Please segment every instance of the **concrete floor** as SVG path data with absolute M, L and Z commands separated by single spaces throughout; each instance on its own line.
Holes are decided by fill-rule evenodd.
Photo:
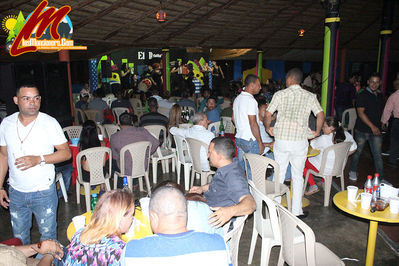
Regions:
M 368 230 L 368 221 L 346 214 L 335 207 L 331 200 L 329 207 L 323 207 L 323 191 L 308 197 L 311 203 L 306 209 L 310 212 L 308 217 L 304 220 L 314 231 L 317 241 L 322 243 L 329 248 L 341 258 L 349 258 L 359 260 L 357 261 L 351 261 L 345 260 L 345 265 L 364 265 L 365 261 Z M 70 187 L 69 203 L 65 203 L 62 198 L 59 202 L 58 213 L 58 237 L 60 242 L 67 246 L 66 229 L 73 216 L 78 215 L 85 212 L 84 196 L 81 196 L 81 205 L 76 205 L 75 187 Z M 379 234 L 377 239 L 374 265 L 388 266 L 389 265 L 399 265 L 399 254 L 388 246 Z M 239 250 L 239 265 L 247 265 L 248 255 L 252 232 L 253 217 L 250 215 L 244 228 Z M 11 238 L 12 234 L 9 211 L 0 207 L 0 240 Z M 361 187 L 367 174 L 373 173 L 371 158 L 366 150 L 361 157 L 359 179 L 357 185 Z M 394 168 L 386 167 L 386 179 L 397 186 L 398 179 L 392 177 L 397 177 L 398 175 Z M 260 258 L 261 240 L 258 236 L 257 244 L 252 265 L 260 265 Z M 279 247 L 274 247 L 271 253 L 269 265 L 276 265 L 279 253 Z M 40 237 L 35 222 L 32 231 L 32 241 L 37 242 Z M 160 179 L 176 179 L 174 174 L 160 175 Z M 330 199 L 338 191 L 333 188 Z M 350 184 L 346 179 L 345 186 Z M 158 173 L 161 172 L 159 168 Z

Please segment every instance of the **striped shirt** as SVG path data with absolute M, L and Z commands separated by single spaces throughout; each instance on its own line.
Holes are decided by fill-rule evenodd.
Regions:
M 121 260 L 122 265 L 147 266 L 170 266 L 178 266 L 182 265 L 199 266 L 215 266 L 232 265 L 228 254 L 226 245 L 222 237 L 217 234 L 210 234 L 193 231 L 189 231 L 171 235 L 161 234 L 157 234 L 140 239 L 129 241 L 123 252 Z
M 270 104 L 267 109 L 267 111 L 273 114 L 276 110 L 278 112 L 277 119 L 274 129 L 274 135 L 276 139 L 294 141 L 306 140 L 314 137 L 308 124 L 310 114 L 312 111 L 315 115 L 323 111 L 317 99 L 316 95 L 303 89 L 298 85 L 296 84 L 275 93 Z

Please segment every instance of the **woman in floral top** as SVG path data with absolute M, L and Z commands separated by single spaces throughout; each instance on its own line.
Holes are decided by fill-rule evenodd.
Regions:
M 120 265 L 120 258 L 125 244 L 121 239 L 121 234 L 127 232 L 132 222 L 135 207 L 133 194 L 128 191 L 118 189 L 107 192 L 101 196 L 96 206 L 90 221 L 88 225 L 80 231 L 76 232 L 67 248 L 67 253 L 65 257 L 64 265 Z

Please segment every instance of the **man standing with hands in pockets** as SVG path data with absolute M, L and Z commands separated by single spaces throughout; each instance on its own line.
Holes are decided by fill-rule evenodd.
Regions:
M 5 118 L 0 126 L 0 205 L 6 208 L 10 207 L 11 222 L 14 236 L 21 239 L 24 245 L 30 244 L 30 229 L 32 225 L 32 214 L 34 214 L 41 234 L 41 240 L 57 238 L 57 224 L 56 220 L 58 200 L 54 181 L 55 177 L 54 164 L 70 159 L 71 153 L 61 127 L 55 119 L 44 113 L 39 112 L 41 100 L 37 87 L 32 85 L 23 85 L 17 89 L 16 95 L 13 99 L 20 111 Z M 9 187 L 8 196 L 3 186 L 6 174 L 9 168 Z
M 300 218 L 304 218 L 309 214 L 302 211 L 302 193 L 304 180 L 302 176 L 307 155 L 308 145 L 308 139 L 319 136 L 324 120 L 324 114 L 315 94 L 309 92 L 301 88 L 300 84 L 302 80 L 303 75 L 301 70 L 294 68 L 289 71 L 286 76 L 286 89 L 276 92 L 266 112 L 265 124 L 266 130 L 270 135 L 275 137 L 275 141 L 273 149 L 275 160 L 280 166 L 279 180 L 283 184 L 288 164 L 291 163 L 292 182 L 292 213 Z M 312 132 L 308 125 L 309 116 L 312 111 L 317 118 L 316 127 L 316 131 Z M 275 126 L 271 128 L 272 114 L 277 111 L 278 112 Z

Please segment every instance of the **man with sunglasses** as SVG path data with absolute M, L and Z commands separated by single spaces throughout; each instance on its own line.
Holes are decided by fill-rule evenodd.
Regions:
M 0 127 L 0 205 L 5 208 L 10 207 L 11 222 L 14 236 L 21 239 L 24 245 L 30 244 L 30 231 L 32 224 L 32 214 L 34 214 L 41 234 L 41 240 L 57 238 L 57 224 L 56 220 L 58 200 L 54 181 L 55 177 L 54 164 L 70 159 L 71 153 L 61 127 L 55 119 L 45 113 L 39 112 L 41 100 L 37 87 L 33 85 L 23 85 L 17 89 L 16 94 L 13 99 L 20 111 L 5 118 Z M 7 170 L 9 170 L 9 183 L 8 196 L 3 186 Z

